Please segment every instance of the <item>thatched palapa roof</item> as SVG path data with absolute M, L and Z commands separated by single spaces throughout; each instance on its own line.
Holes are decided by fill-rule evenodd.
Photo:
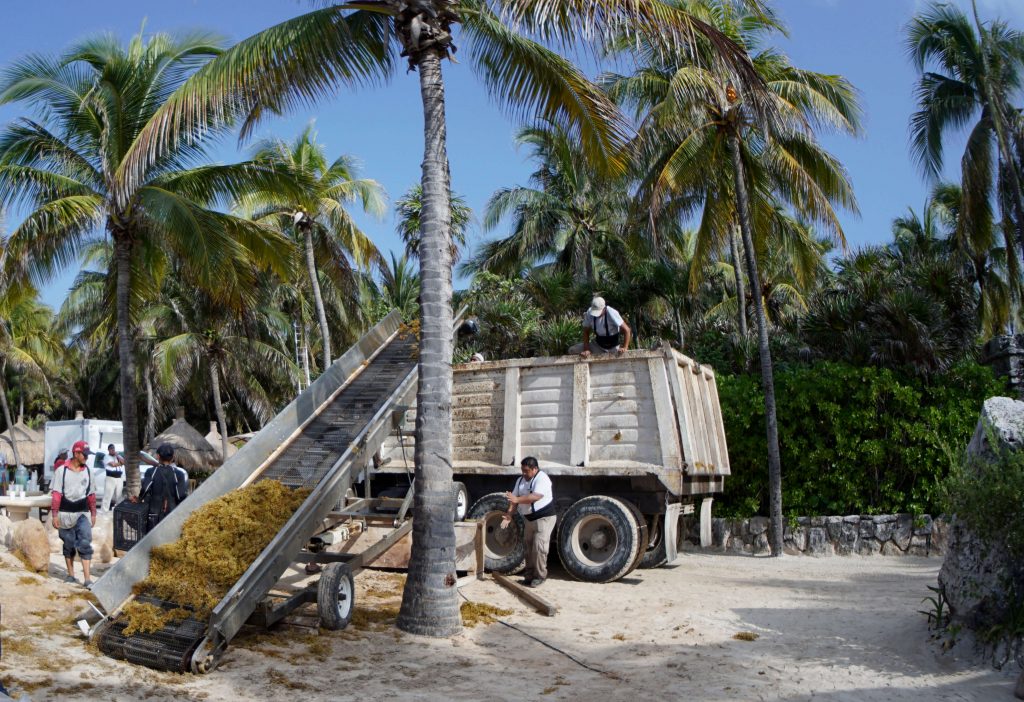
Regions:
M 216 469 L 221 463 L 219 453 L 199 432 L 186 422 L 183 407 L 178 407 L 176 419 L 170 426 L 150 441 L 149 448 L 150 452 L 155 454 L 156 449 L 162 444 L 167 443 L 175 448 L 175 462 L 187 470 L 208 473 Z
M 206 440 L 214 449 L 221 465 L 225 459 L 221 456 L 222 446 L 222 439 L 217 427 L 217 422 L 210 420 L 210 432 L 205 437 Z M 229 439 L 228 448 L 228 453 L 227 458 L 233 456 L 238 450 L 235 446 L 231 444 Z
M 5 463 L 13 465 L 15 461 L 14 452 L 11 441 L 12 430 L 17 444 L 17 449 L 22 462 L 25 466 L 36 465 L 42 465 L 44 461 L 44 440 L 40 433 L 30 428 L 19 419 L 13 426 L 0 435 L 0 455 Z

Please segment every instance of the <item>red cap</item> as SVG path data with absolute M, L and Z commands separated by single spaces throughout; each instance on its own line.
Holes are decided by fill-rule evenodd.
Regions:
M 85 441 L 78 441 L 73 444 L 72 449 L 72 454 L 80 451 L 87 455 L 91 453 L 88 443 Z

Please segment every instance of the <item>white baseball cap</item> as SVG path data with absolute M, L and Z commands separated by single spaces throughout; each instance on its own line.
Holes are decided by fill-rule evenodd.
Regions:
M 589 312 L 593 317 L 599 317 L 603 314 L 606 307 L 606 303 L 603 297 L 595 296 L 592 300 Z

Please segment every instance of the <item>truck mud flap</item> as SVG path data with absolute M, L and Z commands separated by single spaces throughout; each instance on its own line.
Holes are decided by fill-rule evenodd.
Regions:
M 678 535 L 679 521 L 682 505 L 678 503 L 666 505 L 665 518 L 663 522 L 666 563 L 670 563 L 674 562 L 678 555 Z

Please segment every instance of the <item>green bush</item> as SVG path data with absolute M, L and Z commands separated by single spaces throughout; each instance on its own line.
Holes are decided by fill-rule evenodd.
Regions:
M 1000 543 L 1006 547 L 1012 562 L 1024 564 L 1024 522 L 1021 518 L 1021 511 L 1024 504 L 1024 453 L 1002 448 L 991 458 L 974 457 L 955 468 L 943 484 L 942 496 L 945 509 L 966 524 L 968 528 L 988 543 Z M 990 445 L 998 446 L 998 440 L 990 434 Z
M 808 515 L 909 512 L 914 513 L 937 513 L 942 510 L 940 484 L 959 460 L 977 422 L 983 400 L 1006 392 L 1004 383 L 993 378 L 990 369 L 966 363 L 926 382 L 905 377 L 885 368 L 852 366 L 828 361 L 780 370 L 775 377 L 783 483 L 783 509 L 787 514 Z M 720 516 L 767 515 L 767 465 L 763 398 L 759 374 L 717 377 L 732 470 L 717 512 Z
M 545 320 L 541 322 L 532 337 L 535 354 L 543 356 L 556 356 L 565 355 L 570 347 L 582 341 L 582 327 L 580 315 L 563 315 L 563 316 Z

